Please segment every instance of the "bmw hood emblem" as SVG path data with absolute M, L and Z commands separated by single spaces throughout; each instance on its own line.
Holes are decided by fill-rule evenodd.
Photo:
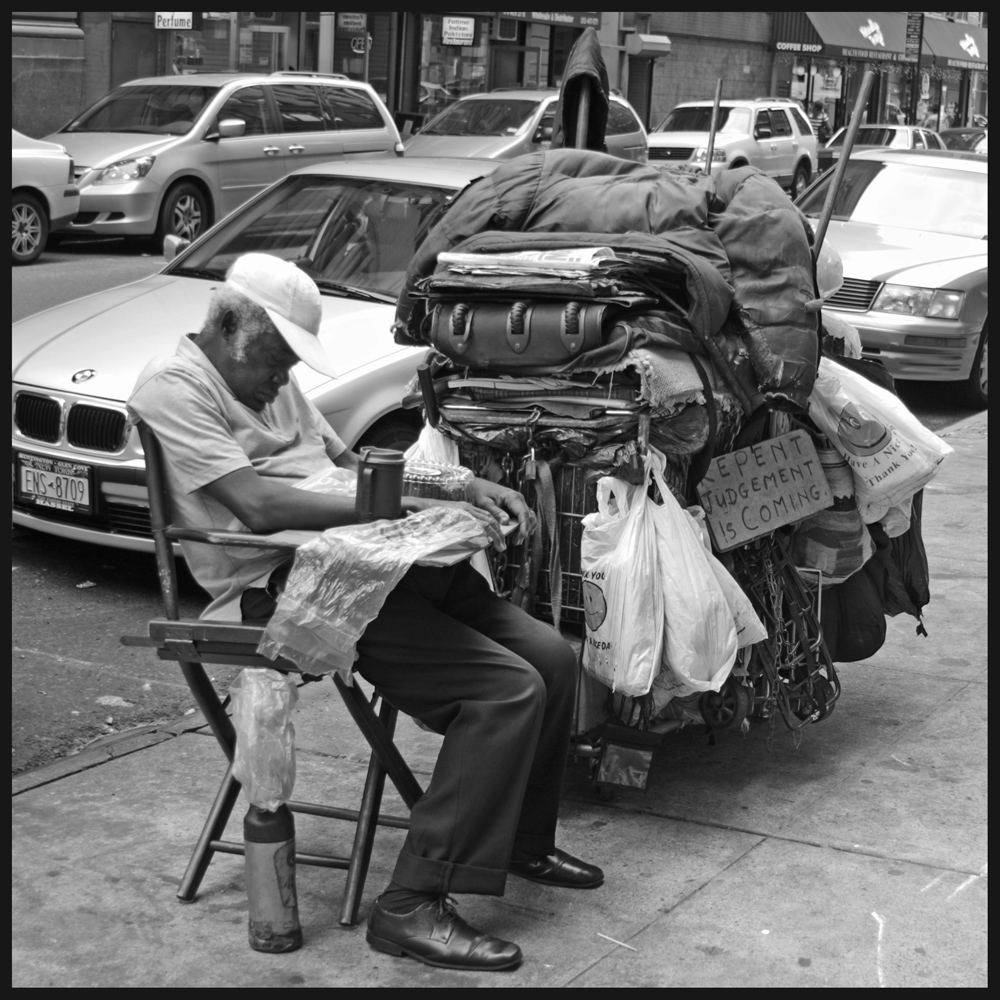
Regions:
M 72 377 L 72 383 L 77 384 L 90 380 L 97 374 L 96 370 L 87 368 L 76 372 Z

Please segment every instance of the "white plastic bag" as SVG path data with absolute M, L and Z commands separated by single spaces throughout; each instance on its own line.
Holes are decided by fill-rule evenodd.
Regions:
M 649 502 L 655 526 L 666 620 L 663 653 L 664 668 L 672 674 L 685 694 L 701 691 L 718 691 L 728 676 L 736 659 L 738 642 L 733 610 L 690 517 L 673 496 L 661 475 L 666 459 L 651 447 L 650 471 L 663 499 L 662 505 Z
M 407 449 L 404 456 L 407 461 L 415 460 L 439 463 L 447 465 L 460 465 L 458 443 L 446 435 L 439 432 L 428 423 L 425 423 L 416 442 Z
M 664 609 L 659 570 L 655 530 L 651 516 L 654 503 L 648 498 L 645 486 L 635 487 L 613 477 L 604 477 L 597 482 L 598 512 L 584 517 L 581 544 L 581 570 L 586 627 L 583 666 L 589 673 L 614 691 L 634 696 L 646 694 L 661 664 L 664 630 Z
M 912 517 L 912 496 L 901 504 L 890 508 L 880 520 L 881 525 L 890 539 L 901 536 L 910 529 Z
M 232 719 L 236 734 L 236 745 L 233 763 L 233 776 L 239 780 L 250 803 L 260 809 L 273 812 L 291 798 L 295 779 L 295 729 L 290 716 L 298 698 L 297 687 L 287 676 L 268 668 L 244 668 L 230 687 L 232 699 Z
M 705 548 L 709 564 L 726 598 L 732 612 L 739 648 L 761 641 L 767 637 L 767 632 L 756 613 L 752 604 L 740 585 L 713 553 L 705 524 L 706 514 L 701 506 L 692 506 L 685 509 L 695 533 Z
M 945 442 L 922 424 L 895 395 L 825 356 L 820 362 L 818 375 L 809 400 L 808 415 L 847 461 L 854 476 L 858 508 L 865 523 L 879 521 L 893 507 L 901 505 L 935 476 L 942 460 L 953 451 Z

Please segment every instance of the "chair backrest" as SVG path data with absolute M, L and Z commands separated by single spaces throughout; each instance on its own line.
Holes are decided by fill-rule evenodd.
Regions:
M 150 507 L 150 519 L 156 555 L 158 574 L 165 615 L 168 619 L 176 620 L 180 619 L 176 563 L 172 542 L 168 535 L 170 524 L 170 514 L 169 497 L 162 450 L 153 432 L 143 421 L 137 423 L 137 429 L 144 454 L 147 488 Z

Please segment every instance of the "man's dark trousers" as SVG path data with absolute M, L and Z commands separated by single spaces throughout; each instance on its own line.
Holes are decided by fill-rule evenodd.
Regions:
M 552 852 L 572 718 L 576 677 L 576 654 L 557 632 L 496 595 L 468 562 L 444 569 L 413 567 L 388 597 L 378 617 L 370 623 L 358 645 L 357 672 L 380 689 L 393 706 L 445 736 L 430 783 L 412 811 L 410 830 L 393 875 L 393 882 L 415 891 L 502 894 L 512 849 L 537 857 Z

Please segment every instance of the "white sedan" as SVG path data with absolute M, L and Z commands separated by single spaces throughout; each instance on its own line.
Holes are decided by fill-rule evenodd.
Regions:
M 415 250 L 461 187 L 495 168 L 493 161 L 413 159 L 332 162 L 297 172 L 276 183 L 213 228 L 156 275 L 38 313 L 13 325 L 12 394 L 13 523 L 55 535 L 124 548 L 152 551 L 143 457 L 136 431 L 128 425 L 125 404 L 139 372 L 151 357 L 173 353 L 180 337 L 201 327 L 210 299 L 235 258 L 248 251 L 266 252 L 293 261 L 316 281 L 323 295 L 322 343 L 340 372 L 334 381 L 298 364 L 292 373 L 348 446 L 404 447 L 414 440 L 420 427 L 418 412 L 400 405 L 425 349 L 396 346 L 390 333 L 396 299 Z
M 43 251 L 50 233 L 66 226 L 79 214 L 80 192 L 74 182 L 74 163 L 63 146 L 50 142 L 32 139 L 12 129 L 12 264 L 21 265 L 35 262 Z

